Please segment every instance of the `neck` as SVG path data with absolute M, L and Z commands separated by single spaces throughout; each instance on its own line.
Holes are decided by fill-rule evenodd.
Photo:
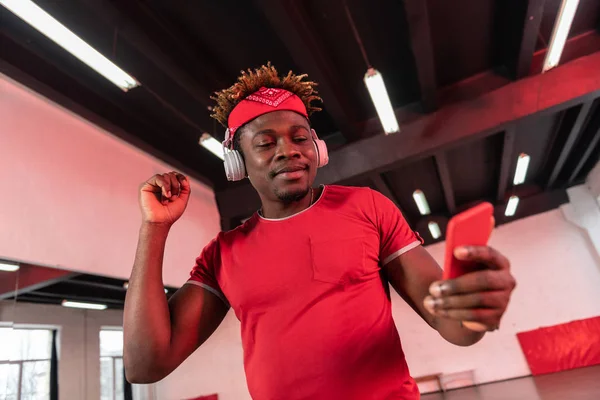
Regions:
M 306 209 L 312 205 L 316 199 L 316 191 L 311 188 L 303 198 L 297 201 L 289 203 L 285 203 L 278 201 L 262 201 L 262 206 L 260 213 L 264 218 L 273 219 L 279 219 L 288 217 L 298 213 Z

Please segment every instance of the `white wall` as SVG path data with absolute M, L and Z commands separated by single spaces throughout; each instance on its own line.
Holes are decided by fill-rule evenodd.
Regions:
M 516 337 L 516 333 L 578 319 L 600 315 L 600 260 L 596 259 L 593 248 L 585 232 L 567 221 L 560 210 L 555 210 L 500 226 L 493 233 L 490 244 L 509 256 L 518 285 L 499 331 L 487 334 L 481 342 L 468 348 L 454 346 L 446 342 L 417 316 L 398 296 L 393 293 L 393 315 L 398 328 L 411 372 L 414 376 L 474 370 L 476 381 L 482 383 L 529 375 L 530 371 Z M 158 398 L 172 400 L 217 392 L 223 400 L 249 399 L 242 366 L 242 353 L 238 322 L 231 311 L 215 334 L 183 365 L 170 376 L 158 384 Z M 427 248 L 441 265 L 443 257 L 444 242 Z
M 3 184 L 3 194 L 0 198 L 0 258 L 124 278 L 129 276 L 135 252 L 138 230 L 141 218 L 137 200 L 137 191 L 140 184 L 154 174 L 171 171 L 173 168 L 159 161 L 0 74 L 0 180 Z M 170 235 L 166 253 L 164 278 L 166 284 L 179 286 L 186 280 L 196 257 L 206 243 L 220 231 L 219 215 L 212 190 L 198 182 L 192 181 L 192 196 L 186 213 L 174 227 Z

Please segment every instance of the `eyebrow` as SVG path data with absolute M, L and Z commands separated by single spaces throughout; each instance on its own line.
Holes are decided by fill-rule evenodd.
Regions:
M 264 129 L 257 132 L 253 135 L 253 138 L 257 137 L 258 135 L 265 134 L 272 134 L 276 132 L 274 129 L 266 128 L 268 129 Z M 310 129 L 303 125 L 296 124 L 291 126 L 290 129 L 303 129 L 307 131 L 308 133 L 310 130 Z

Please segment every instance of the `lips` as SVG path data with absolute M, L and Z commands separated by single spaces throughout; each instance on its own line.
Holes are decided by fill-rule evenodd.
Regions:
M 287 166 L 279 170 L 277 170 L 276 175 L 278 175 L 282 173 L 291 172 L 293 172 L 305 170 L 307 169 L 307 166 L 305 165 L 293 165 L 291 166 Z

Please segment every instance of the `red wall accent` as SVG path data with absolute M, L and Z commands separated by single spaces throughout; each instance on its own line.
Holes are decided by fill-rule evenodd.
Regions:
M 517 337 L 533 375 L 537 375 L 600 364 L 600 316 L 553 326 L 545 327 L 530 331 L 518 333 Z
M 213 395 L 202 396 L 191 399 L 188 400 L 218 400 L 218 394 L 211 394 Z

